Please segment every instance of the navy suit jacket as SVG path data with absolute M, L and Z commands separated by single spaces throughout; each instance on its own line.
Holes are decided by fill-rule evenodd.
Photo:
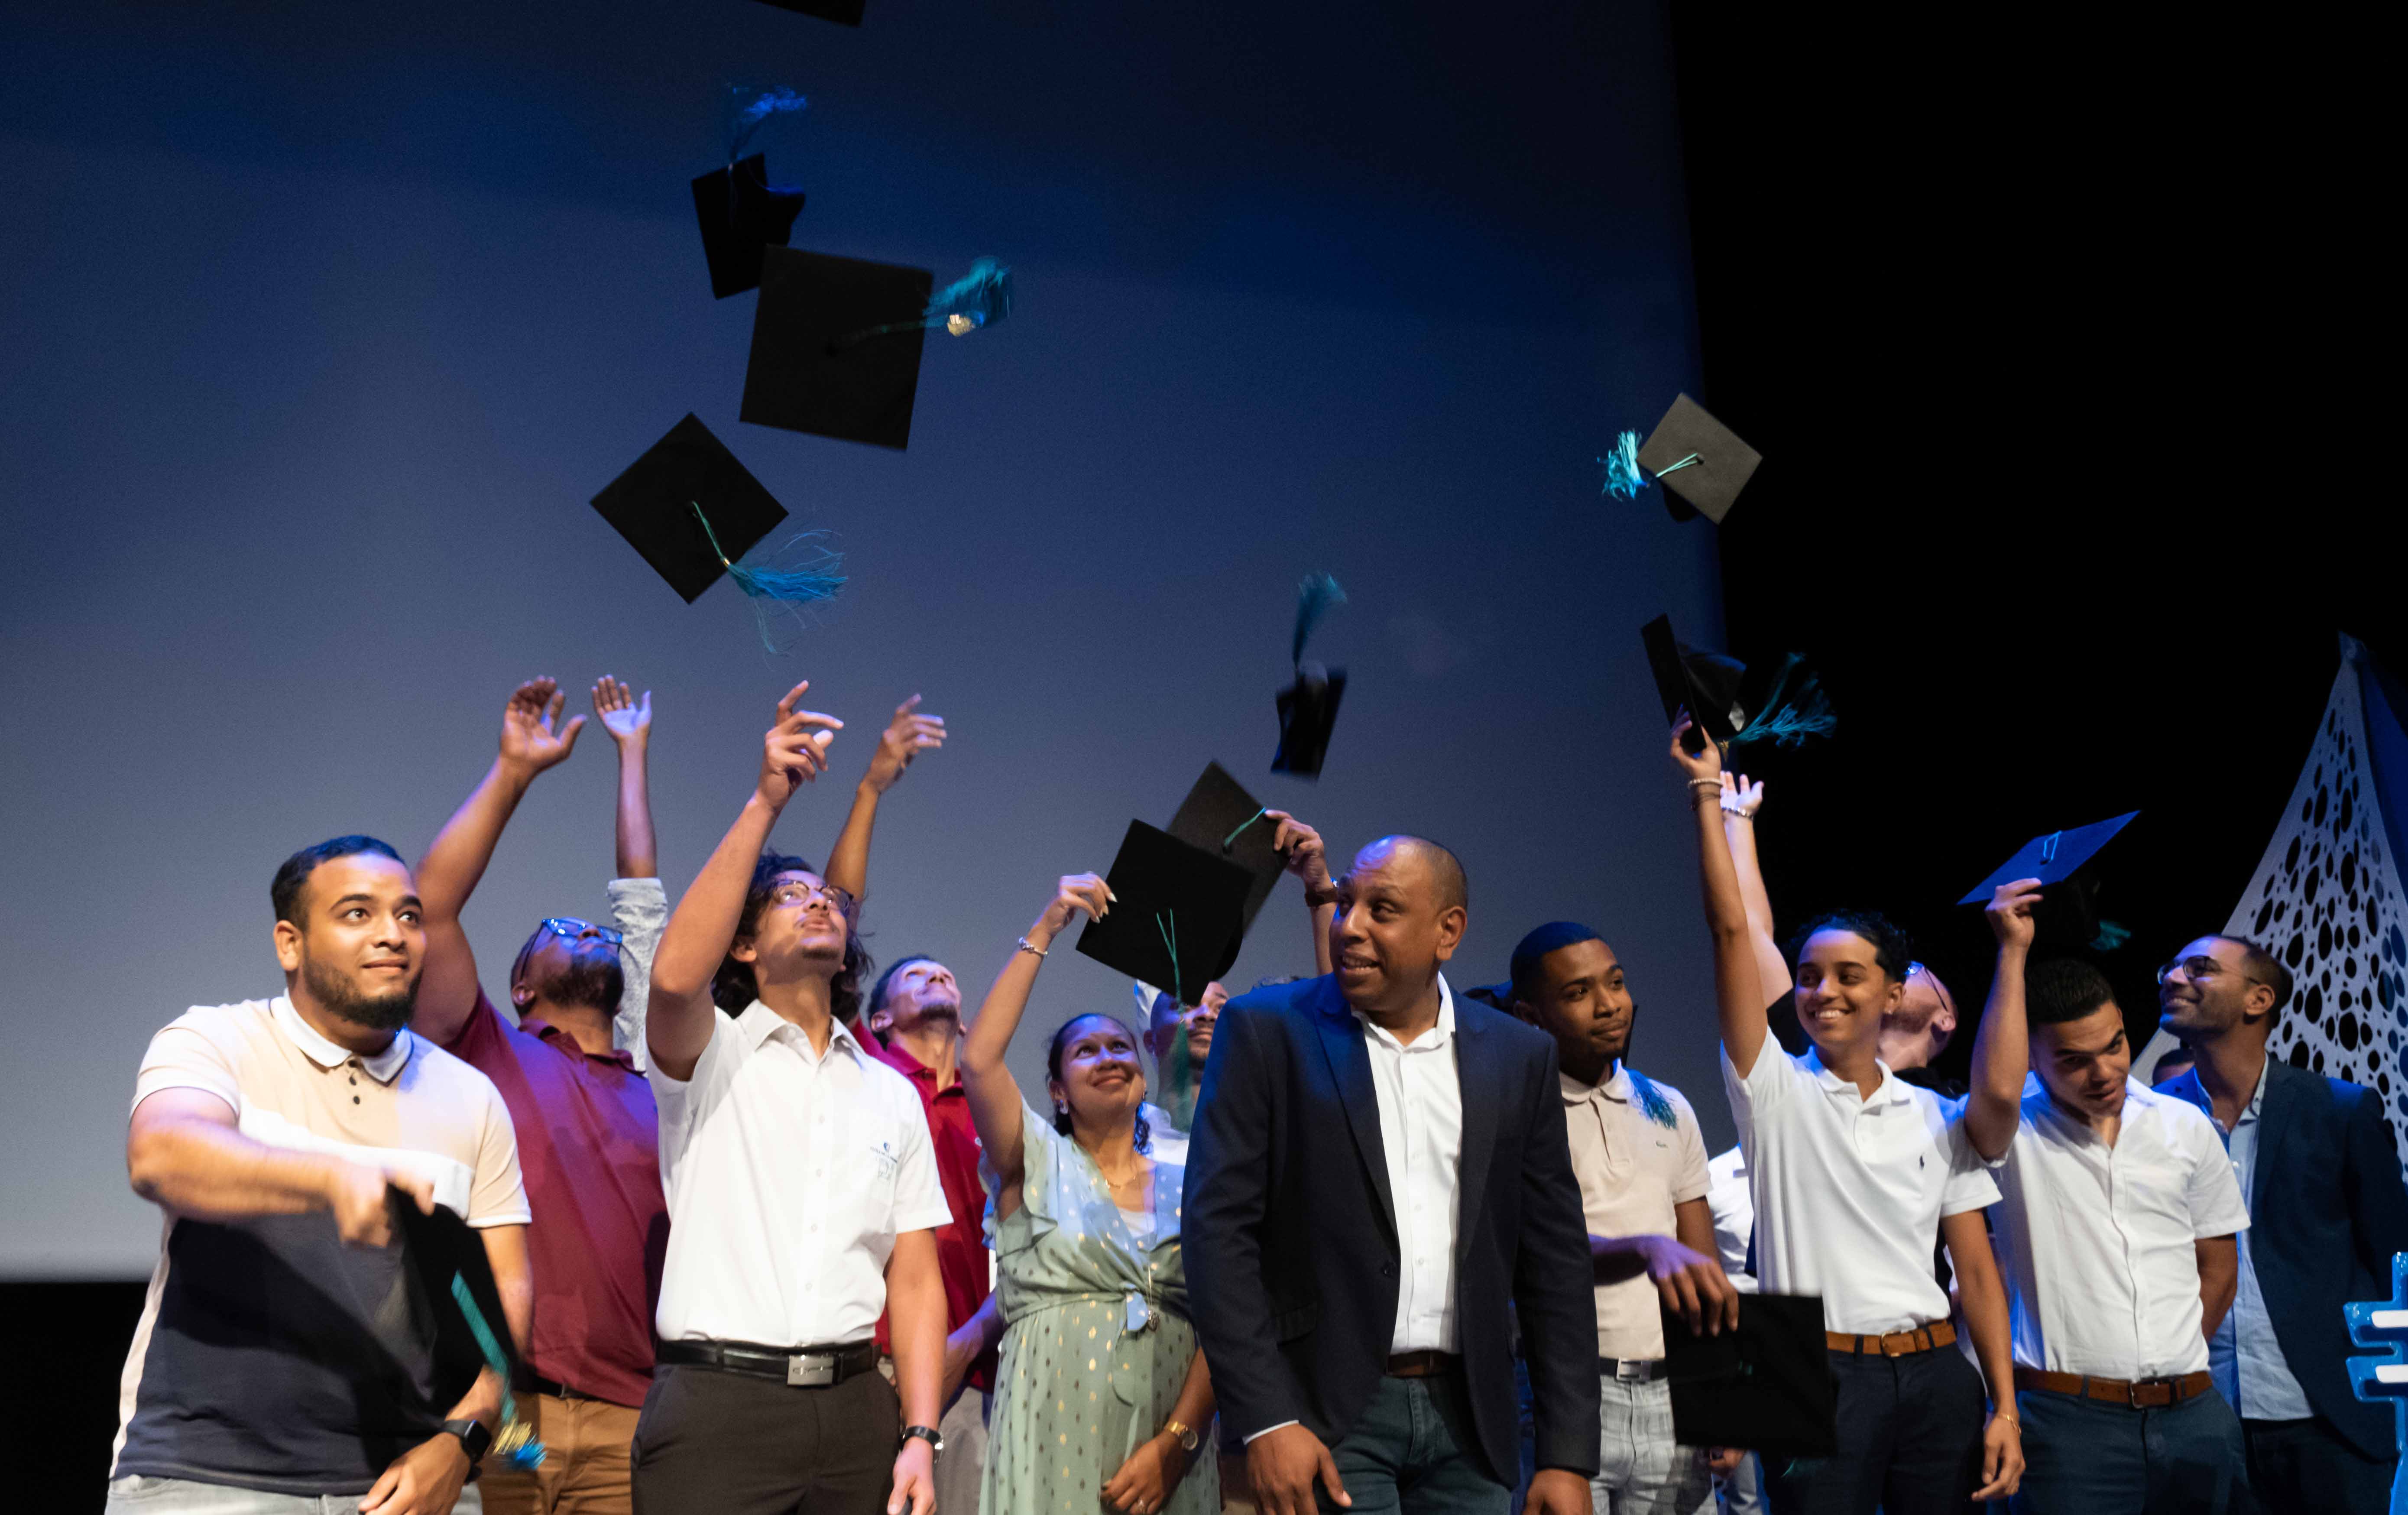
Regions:
M 1330 976 L 1254 991 L 1225 1005 L 1204 1073 L 1186 1172 L 1182 1233 L 1193 1317 L 1226 1423 L 1243 1436 L 1295 1420 L 1332 1445 L 1354 1426 L 1385 1374 L 1398 1298 L 1399 1245 L 1366 1034 Z M 1459 1340 L 1476 1437 L 1469 1451 L 1507 1486 L 1518 1481 L 1518 1407 L 1512 1368 L 1515 1310 L 1534 1392 L 1537 1464 L 1593 1475 L 1598 1466 L 1599 1431 L 1593 1276 L 1580 1191 L 1570 1162 L 1553 1040 L 1519 1020 L 1457 994 L 1455 1046 L 1463 1108 L 1455 1281 Z
M 2284 1358 L 2315 1410 L 2368 1455 L 2386 1462 L 2397 1456 L 2393 1406 L 2363 1404 L 2354 1396 L 2344 1360 L 2355 1351 L 2343 1313 L 2344 1302 L 2389 1300 L 2392 1254 L 2408 1248 L 2408 1198 L 2390 1126 L 2376 1091 L 2272 1060 L 2266 1076 L 2249 1202 L 2251 1258 Z M 2196 1086 L 2195 1071 L 2181 1081 Z

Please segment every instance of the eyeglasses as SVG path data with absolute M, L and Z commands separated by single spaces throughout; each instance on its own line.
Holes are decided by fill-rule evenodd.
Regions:
M 2203 956 L 2193 956 L 2165 965 L 2157 970 L 2156 980 L 2162 987 L 2176 971 L 2182 973 L 2188 981 L 2195 983 L 2224 974 L 2229 973 L 2249 982 L 2263 983 L 2262 979 L 2230 969 L 2213 959 Z
M 848 919 L 853 917 L 857 905 L 854 897 L 846 889 L 827 883 L 812 884 L 800 881 L 791 881 L 778 886 L 769 893 L 769 902 L 780 907 L 807 906 L 814 898 L 824 898 L 840 914 Z
M 539 929 L 573 941 L 591 936 L 616 946 L 624 945 L 624 936 L 621 931 L 573 917 L 547 917 L 539 923 Z

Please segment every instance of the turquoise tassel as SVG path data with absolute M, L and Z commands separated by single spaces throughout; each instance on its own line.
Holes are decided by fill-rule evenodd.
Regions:
M 2101 919 L 2098 932 L 2090 944 L 2091 950 L 2103 953 L 2119 949 L 2132 937 L 2130 929 L 2117 922 Z
M 1836 714 L 1816 678 L 1803 668 L 1803 660 L 1794 654 L 1786 656 L 1758 713 L 1742 726 L 1733 739 L 1733 745 L 1766 741 L 1781 746 L 1797 746 L 1811 737 L 1828 737 L 1836 731 Z
M 1625 1067 L 1629 1075 L 1634 1094 L 1642 1111 L 1651 1121 L 1670 1130 L 1677 1126 L 1677 1116 L 1672 1106 L 1656 1087 L 1643 1074 L 1625 1063 Z
M 1625 431 L 1619 435 L 1612 453 L 1597 460 L 1605 469 L 1602 493 L 1625 498 L 1635 498 L 1648 482 L 1639 463 L 1638 454 L 1641 440 L 1636 432 Z
M 806 98 L 790 89 L 781 87 L 764 92 L 732 84 L 729 88 L 727 137 L 730 165 L 744 155 L 744 149 L 760 127 L 774 115 L 801 111 L 808 106 Z
M 1307 575 L 1299 584 L 1297 612 L 1292 643 L 1292 663 L 1301 663 L 1303 651 L 1311 634 L 1319 622 L 1331 609 L 1347 602 L 1345 594 L 1334 577 L 1325 572 Z
M 1007 318 L 1011 312 L 1013 298 L 1010 269 L 990 257 L 981 257 L 965 277 L 937 293 L 927 306 L 924 316 L 928 326 L 942 325 L 953 335 L 964 335 Z

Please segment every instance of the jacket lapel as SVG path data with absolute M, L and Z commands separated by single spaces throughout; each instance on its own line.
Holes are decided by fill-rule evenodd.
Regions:
M 2245 1199 L 2253 1221 L 2260 1213 L 2261 1198 L 2268 1193 L 2269 1175 L 2286 1172 L 2279 1150 L 2293 1123 L 2293 1098 L 2299 1091 L 2299 1080 L 2306 1075 L 2270 1054 L 2256 1135 L 2250 1194 Z
M 1462 1109 L 1461 1133 L 1457 1176 L 1457 1277 L 1460 1280 L 1470 1241 L 1477 1234 L 1498 1133 L 1498 1111 L 1501 1102 L 1502 1071 L 1498 1062 L 1498 1040 L 1487 1027 L 1485 1008 L 1455 998 L 1455 1048 Z
M 1311 1015 L 1331 1079 L 1337 1101 L 1344 1115 L 1361 1159 L 1380 1200 L 1383 1216 L 1392 1239 L 1398 1234 L 1381 1132 L 1379 1106 L 1363 1028 L 1346 1007 L 1333 979 L 1324 978 L 1316 988 L 1311 1005 Z

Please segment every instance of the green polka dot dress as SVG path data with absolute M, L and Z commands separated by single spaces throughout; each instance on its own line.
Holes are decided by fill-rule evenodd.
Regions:
M 1168 1162 L 1154 1162 L 1153 1238 L 1134 1236 L 1091 1157 L 1037 1112 L 1024 1106 L 1024 1203 L 1008 1220 L 996 1221 L 994 1174 L 982 1173 L 988 1190 L 987 1234 L 1000 1268 L 997 1294 L 1005 1320 L 979 1515 L 1095 1515 L 1103 1508 L 1101 1489 L 1137 1446 L 1158 1432 L 1177 1403 L 1197 1342 L 1188 1320 L 1180 1234 L 1182 1169 Z M 1216 1457 L 1204 1446 L 1163 1508 L 1162 1515 L 1217 1515 L 1220 1506 Z

